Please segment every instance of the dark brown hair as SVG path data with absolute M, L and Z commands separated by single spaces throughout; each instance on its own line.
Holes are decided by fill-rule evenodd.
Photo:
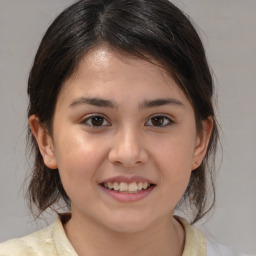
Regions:
M 204 216 L 214 205 L 215 195 L 213 182 L 214 162 L 210 157 L 215 155 L 218 137 L 218 133 L 212 101 L 213 91 L 213 81 L 207 62 L 204 49 L 201 41 L 189 18 L 168 0 L 81 0 L 71 6 L 61 13 L 50 26 L 44 36 L 37 52 L 30 74 L 28 84 L 28 93 L 30 101 L 28 109 L 28 117 L 34 114 L 39 118 L 41 124 L 51 133 L 53 117 L 58 94 L 65 80 L 73 74 L 81 59 L 88 51 L 104 43 L 116 50 L 148 60 L 152 59 L 162 65 L 172 76 L 190 101 L 194 109 L 198 132 L 202 131 L 201 121 L 213 117 L 214 124 L 207 153 L 201 165 L 192 172 L 189 184 L 181 202 L 187 202 L 193 213 L 193 223 Z M 34 154 L 34 164 L 27 195 L 31 206 L 35 205 L 40 214 L 48 208 L 53 208 L 62 200 L 70 207 L 70 200 L 62 185 L 58 170 L 51 170 L 45 166 L 34 137 L 28 127 L 28 138 Z M 211 203 L 207 203 L 207 188 L 209 184 L 212 189 Z M 206 182 L 208 176 L 210 183 Z

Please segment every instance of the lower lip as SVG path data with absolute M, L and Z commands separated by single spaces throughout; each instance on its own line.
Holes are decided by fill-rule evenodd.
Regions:
M 145 190 L 142 190 L 136 193 L 132 193 L 116 192 L 118 191 L 108 189 L 102 186 L 100 186 L 102 190 L 113 198 L 119 201 L 124 202 L 131 202 L 138 201 L 146 197 L 152 192 L 155 187 L 156 186 L 152 186 Z

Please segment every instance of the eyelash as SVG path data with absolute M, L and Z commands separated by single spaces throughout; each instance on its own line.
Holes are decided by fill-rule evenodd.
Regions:
M 89 116 L 88 116 L 81 122 L 84 124 L 88 126 L 89 127 L 95 128 L 99 128 L 107 126 L 111 126 L 110 122 L 103 116 L 99 114 L 94 114 Z M 145 126 L 161 127 L 165 127 L 173 124 L 174 122 L 172 119 L 164 115 L 159 114 L 157 115 L 151 116 L 147 122 L 146 121 Z M 160 125 L 154 125 L 153 122 L 156 121 L 160 121 Z M 96 125 L 91 122 L 93 122 L 93 118 L 95 122 L 100 121 L 99 125 Z M 157 120 L 158 119 L 160 120 Z M 150 123 L 152 124 L 149 124 Z
M 149 120 L 146 122 L 146 126 L 161 127 L 165 127 L 173 124 L 175 122 L 172 119 L 164 115 L 159 114 L 157 115 L 151 116 Z M 163 122 L 160 123 L 160 125 L 153 125 L 152 121 L 155 117 L 155 121 L 157 118 L 161 118 Z M 152 125 L 147 125 L 150 121 Z
M 110 126 L 110 124 L 105 117 L 99 114 L 94 114 L 89 116 L 88 116 L 81 122 L 84 124 L 88 126 L 88 127 L 97 128 L 103 127 L 106 126 Z M 97 125 L 94 125 L 92 124 L 93 118 L 95 119 L 99 118 L 97 119 L 102 119 L 100 120 L 104 122 L 102 123 L 104 124 Z M 103 123 L 107 123 L 108 124 L 105 124 Z

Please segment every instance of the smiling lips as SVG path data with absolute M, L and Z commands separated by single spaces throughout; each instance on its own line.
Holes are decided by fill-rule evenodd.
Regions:
M 156 185 L 142 177 L 133 177 L 129 178 L 120 176 L 106 180 L 100 184 L 103 190 L 104 191 L 109 195 L 115 199 L 119 200 L 117 201 L 127 202 L 140 200 L 148 195 L 152 192 Z
M 113 182 L 107 182 L 109 183 L 104 183 L 104 186 L 105 188 L 120 192 L 131 193 L 136 193 L 142 190 L 143 190 L 147 189 L 150 185 L 150 183 L 146 182 L 137 182 L 139 183 L 134 182 L 130 183 L 123 182 L 119 183 L 117 182 L 111 183 Z

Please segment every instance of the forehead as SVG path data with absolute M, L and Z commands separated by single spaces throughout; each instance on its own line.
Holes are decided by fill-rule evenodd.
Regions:
M 99 75 L 102 74 L 111 76 L 114 74 L 116 75 L 121 72 L 124 74 L 129 72 L 134 73 L 134 69 L 138 70 L 144 74 L 149 72 L 153 75 L 162 79 L 167 77 L 172 79 L 167 73 L 165 69 L 161 67 L 159 63 L 154 60 L 149 58 L 149 61 L 132 55 L 125 52 L 119 51 L 106 46 L 102 46 L 88 52 L 86 55 L 84 55 L 77 67 L 77 68 L 72 77 L 73 79 L 84 74 L 88 76 L 92 72 Z
M 172 92 L 177 98 L 184 98 L 185 96 L 170 74 L 154 60 L 148 61 L 138 57 L 130 55 L 126 53 L 114 50 L 108 47 L 102 46 L 90 51 L 82 58 L 73 74 L 64 84 L 62 89 L 62 93 L 74 94 L 77 98 L 76 92 L 79 94 L 83 93 L 96 94 L 102 95 L 107 92 L 106 88 L 117 90 L 123 90 L 128 94 L 131 89 L 136 89 L 138 96 L 142 97 L 147 95 L 147 93 L 154 93 L 156 97 L 163 97 L 163 95 Z

